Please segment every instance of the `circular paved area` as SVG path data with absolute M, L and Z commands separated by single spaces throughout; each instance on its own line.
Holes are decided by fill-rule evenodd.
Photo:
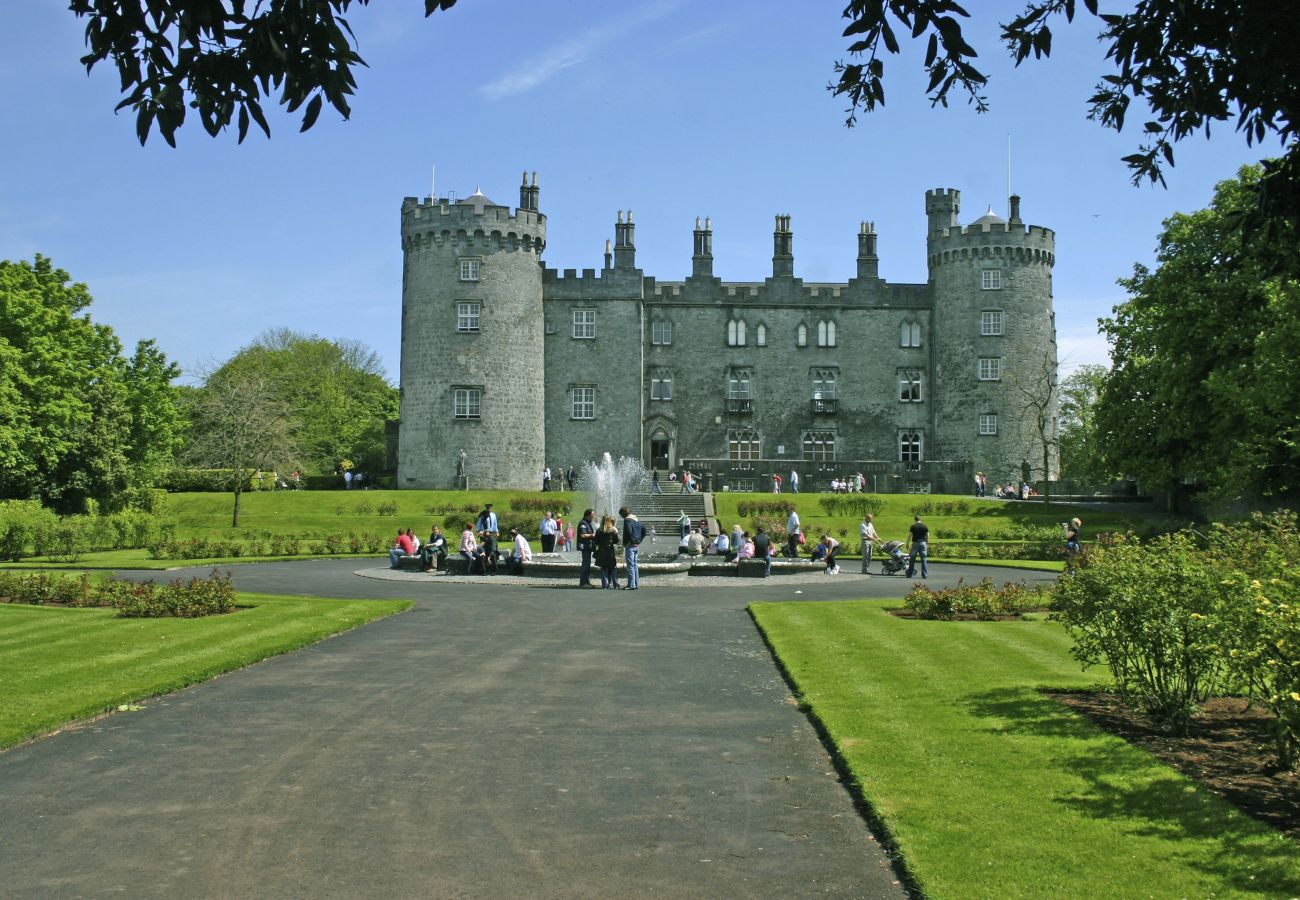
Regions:
M 761 581 L 731 578 L 647 579 L 641 592 L 580 590 L 571 584 L 506 578 L 356 578 L 357 559 L 229 567 L 240 590 L 330 596 L 411 597 L 412 611 L 145 704 L 144 710 L 104 718 L 0 755 L 0 874 L 5 896 L 330 897 L 902 897 L 895 871 L 864 824 L 811 726 L 800 712 L 744 608 L 752 600 L 818 600 L 903 595 L 911 582 L 882 576 L 787 576 Z M 1044 580 L 1052 576 L 975 567 L 934 566 L 932 586 L 985 577 Z

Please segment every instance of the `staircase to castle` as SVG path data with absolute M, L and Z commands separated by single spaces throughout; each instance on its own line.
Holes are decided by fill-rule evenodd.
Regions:
M 658 536 L 670 538 L 675 541 L 679 533 L 678 521 L 683 511 L 689 516 L 692 524 L 697 524 L 703 518 L 709 519 L 710 534 L 716 534 L 718 526 L 712 494 L 700 491 L 685 493 L 679 483 L 667 482 L 662 493 L 655 493 L 648 490 L 629 490 L 624 495 L 624 502 L 643 524 L 653 527 Z

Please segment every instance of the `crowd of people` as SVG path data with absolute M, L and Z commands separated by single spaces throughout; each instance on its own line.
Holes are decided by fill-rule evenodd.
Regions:
M 991 497 L 995 499 L 1024 500 L 1040 495 L 1028 480 L 1023 480 L 1018 483 L 1014 481 L 1009 481 L 1002 485 L 995 482 L 990 489 L 986 473 L 977 472 L 974 479 L 975 485 L 975 494 L 976 498 Z

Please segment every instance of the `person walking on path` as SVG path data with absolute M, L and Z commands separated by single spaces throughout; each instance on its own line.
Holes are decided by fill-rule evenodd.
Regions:
M 800 527 L 800 520 L 797 512 L 793 504 L 788 505 L 788 517 L 786 525 L 786 530 L 788 542 L 787 552 L 787 556 L 791 558 L 797 558 L 798 554 Z
M 545 466 L 542 473 L 542 485 L 541 490 L 544 492 L 550 491 L 552 475 L 551 469 L 549 466 Z
M 663 492 L 662 486 L 660 484 L 657 470 L 652 472 L 651 489 L 651 494 L 662 494 Z
M 863 574 L 868 574 L 874 545 L 879 541 L 879 537 L 874 527 L 872 514 L 867 513 L 860 527 L 860 532 L 862 559 L 862 566 L 861 570 Z
M 791 492 L 795 494 L 799 494 L 799 476 L 796 470 L 791 470 L 789 480 Z
M 782 480 L 780 475 L 774 472 L 772 475 L 773 493 L 776 494 L 781 494 Z
M 923 579 L 928 577 L 927 557 L 928 547 L 928 527 L 923 523 L 920 515 L 916 515 L 913 524 L 909 530 L 909 537 L 911 544 L 911 550 L 906 577 L 913 578 L 917 560 L 920 560 L 921 575 Z
M 635 590 L 639 588 L 639 570 L 638 563 L 639 547 L 645 535 L 645 529 L 634 514 L 626 507 L 621 507 L 618 514 L 623 518 L 623 534 L 624 554 L 627 567 L 627 590 Z
M 603 515 L 600 527 L 594 535 L 595 561 L 600 571 L 602 588 L 619 590 L 616 571 L 617 559 L 616 549 L 619 542 L 619 536 L 612 517 Z
M 596 525 L 594 519 L 594 509 L 586 508 L 577 526 L 577 541 L 579 550 L 581 554 L 581 563 L 579 587 L 593 587 L 590 578 L 590 571 L 595 543 Z
M 1065 542 L 1065 548 L 1068 554 L 1073 555 L 1079 553 L 1081 549 L 1081 543 L 1080 545 L 1082 521 L 1076 517 L 1064 526 Z

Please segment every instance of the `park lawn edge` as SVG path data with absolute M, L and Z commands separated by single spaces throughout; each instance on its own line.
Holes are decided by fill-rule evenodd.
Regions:
M 746 608 L 784 680 L 821 741 L 843 783 L 879 843 L 889 853 L 901 882 L 916 896 L 1044 896 L 1057 889 L 1059 896 L 1092 898 L 1104 883 L 1119 896 L 1159 896 L 1161 883 L 1177 896 L 1300 896 L 1300 858 L 1294 854 L 1294 843 L 1284 834 L 1247 814 L 1151 753 L 1110 734 L 1087 717 L 1046 699 L 1033 702 L 1051 707 L 1053 719 L 1069 720 L 1070 739 L 1100 740 L 1117 761 L 1105 772 L 1140 800 L 1145 790 L 1175 792 L 1154 814 L 1145 806 L 1125 806 L 1096 819 L 1114 824 L 1076 831 L 1069 818 L 1035 816 L 1032 799 L 1023 811 L 1040 829 L 1010 838 L 1028 847 L 1036 839 L 1072 849 L 1055 854 L 1057 867 L 1042 868 L 1054 853 L 1001 856 L 1005 871 L 985 870 L 982 864 L 960 869 L 955 883 L 954 861 L 982 853 L 979 842 L 967 854 L 951 843 L 968 837 L 924 820 L 937 814 L 933 798 L 916 805 L 908 784 L 936 760 L 946 772 L 955 763 L 979 765 L 980 756 L 961 758 L 958 754 L 975 752 L 966 745 L 938 740 L 938 732 L 923 723 L 950 721 L 949 710 L 960 710 L 963 698 L 922 705 L 899 716 L 885 719 L 893 730 L 921 728 L 922 738 L 930 741 L 921 757 L 911 758 L 905 753 L 882 767 L 863 756 L 860 730 L 844 719 L 846 695 L 838 685 L 855 684 L 865 674 L 873 692 L 862 695 L 863 715 L 892 696 L 896 704 L 908 693 L 897 675 L 873 678 L 871 664 L 882 645 L 900 650 L 909 645 L 887 637 L 860 645 L 834 629 L 844 627 L 842 603 L 754 602 Z M 1038 794 L 1006 783 L 975 788 L 964 779 L 927 783 L 951 804 L 938 813 L 944 821 L 993 823 L 988 814 L 969 816 L 973 810 L 1015 804 L 1018 796 L 1039 797 L 1046 786 L 1072 796 L 1078 789 L 1068 784 L 1071 770 L 1061 769 L 1065 781 L 1038 782 Z M 1095 684 L 1088 672 L 1059 677 L 1044 670 L 993 686 L 1011 696 L 1019 692 L 1044 697 L 1042 691 Z M 1080 870 L 1080 859 L 1094 854 L 1101 858 L 1127 844 L 1131 836 L 1137 840 L 1151 862 L 1152 881 L 1143 881 L 1134 865 Z M 962 629 L 969 635 L 993 635 L 998 627 L 1017 628 L 1016 623 L 897 623 L 893 626 L 910 628 L 917 624 Z M 1169 811 L 1187 823 L 1213 820 L 1211 839 L 1203 829 L 1163 836 Z M 819 612 L 825 610 L 830 645 L 812 636 Z M 995 774 L 1022 757 L 998 753 L 987 770 Z M 865 652 L 858 669 L 827 668 L 829 659 L 852 660 Z M 852 607 L 867 606 L 886 612 L 885 600 L 847 601 Z M 952 650 L 936 651 L 927 662 L 948 664 Z M 967 643 L 965 650 L 978 646 L 981 656 L 990 645 L 980 636 Z M 1121 778 L 1135 760 L 1141 767 L 1128 783 Z M 808 685 L 801 684 L 795 672 L 808 667 Z M 1189 802 L 1210 805 L 1214 812 L 1188 807 Z M 1051 756 L 1072 751 L 1064 744 L 1051 750 Z M 925 641 L 932 646 L 942 635 L 934 631 Z M 943 737 L 963 738 L 965 731 L 943 733 Z M 908 672 L 927 672 L 925 660 L 919 668 L 906 667 Z M 792 654 L 789 661 L 777 652 L 780 645 Z M 1015 734 L 1014 730 L 998 727 L 997 734 Z M 993 828 L 1026 828 L 998 823 Z M 1002 834 L 1001 849 L 1007 850 L 1007 836 Z M 985 848 L 1000 846 L 995 838 Z M 1032 639 L 1027 646 L 1044 648 Z M 975 770 L 975 785 L 983 781 Z
M 208 662 L 199 662 L 193 667 L 95 699 L 90 699 L 69 711 L 58 713 L 59 721 L 54 724 L 42 724 L 36 728 L 7 738 L 0 733 L 0 754 L 21 746 L 53 736 L 69 728 L 84 725 L 118 713 L 121 706 L 142 704 L 255 665 L 338 637 L 380 620 L 409 611 L 415 601 L 404 599 L 377 600 L 328 598 L 311 596 L 240 593 L 238 597 L 238 611 L 226 615 L 239 615 L 268 601 L 313 602 L 327 604 L 346 604 L 361 609 L 370 608 L 374 613 L 332 630 L 316 628 L 290 634 L 269 646 L 238 648 L 227 657 Z M 22 604 L 3 605 L 45 612 L 106 613 L 111 611 L 100 608 L 76 608 Z M 193 619 L 137 619 L 125 620 L 109 615 L 105 621 L 127 621 L 138 623 L 154 621 L 199 622 L 208 617 Z

